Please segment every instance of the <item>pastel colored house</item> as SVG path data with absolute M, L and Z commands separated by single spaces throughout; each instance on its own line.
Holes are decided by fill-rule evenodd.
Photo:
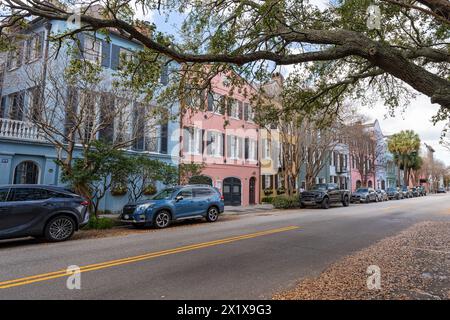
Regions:
M 36 98 L 36 88 L 27 80 L 29 69 L 38 70 L 43 76 L 40 86 L 47 86 L 47 91 L 52 89 L 48 77 L 55 67 L 67 63 L 68 53 L 63 45 L 59 54 L 56 58 L 54 48 L 49 40 L 49 34 L 57 34 L 67 29 L 66 22 L 35 19 L 29 23 L 28 28 L 21 30 L 22 36 L 16 50 L 0 55 L 0 90 L 1 98 L 0 121 L 0 184 L 23 183 L 38 184 L 61 185 L 61 170 L 56 164 L 57 154 L 55 148 L 40 130 L 29 121 L 40 100 Z M 155 127 L 150 135 L 143 135 L 126 150 L 129 154 L 142 154 L 174 165 L 178 165 L 179 147 L 179 121 L 170 121 L 156 125 L 142 121 L 142 115 L 133 113 L 135 102 L 129 100 L 127 112 L 133 115 L 122 130 L 126 133 L 133 129 L 136 123 L 140 123 L 142 128 L 149 126 Z M 130 53 L 143 47 L 137 42 L 129 40 L 125 37 L 111 30 L 110 41 L 105 41 L 104 35 L 83 33 L 79 36 L 81 51 L 85 59 L 102 65 L 102 86 L 108 90 L 111 86 L 111 82 L 120 64 L 120 55 Z M 115 196 L 108 192 L 100 205 L 101 210 L 119 211 L 128 200 L 127 195 Z M 92 92 L 90 96 L 96 108 L 102 108 L 100 92 Z M 113 125 L 107 133 L 108 139 L 114 140 L 118 137 L 119 129 Z M 74 156 L 79 157 L 81 150 L 80 145 L 76 145 Z M 108 102 L 111 108 L 121 97 L 117 97 Z M 64 130 L 65 123 L 57 123 L 54 127 Z M 74 95 L 81 99 L 83 92 L 75 91 Z M 63 95 L 69 94 L 69 88 L 65 88 Z
M 220 73 L 212 79 L 212 92 L 208 93 L 207 99 L 198 99 L 196 103 L 207 100 L 205 107 L 196 105 L 196 112 L 191 108 L 186 108 L 186 112 L 182 112 L 182 128 L 180 158 L 181 163 L 204 163 L 202 174 L 210 184 L 218 188 L 224 197 L 225 205 L 245 206 L 259 203 L 260 168 L 258 162 L 258 146 L 259 132 L 258 125 L 253 122 L 253 113 L 249 93 L 254 92 L 254 88 L 249 84 L 234 92 L 230 97 L 227 76 Z

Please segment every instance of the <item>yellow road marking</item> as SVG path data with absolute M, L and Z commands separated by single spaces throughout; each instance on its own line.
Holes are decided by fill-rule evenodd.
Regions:
M 150 259 L 167 255 L 189 251 L 228 243 L 251 238 L 298 229 L 300 227 L 294 226 L 268 230 L 244 235 L 232 237 L 206 242 L 169 249 L 151 253 L 114 260 L 108 261 L 101 263 L 93 264 L 80 267 L 80 272 L 87 272 L 111 267 Z M 65 269 L 57 271 L 19 278 L 6 281 L 0 282 L 0 289 L 4 289 L 48 280 L 68 276 L 72 274 L 67 272 Z

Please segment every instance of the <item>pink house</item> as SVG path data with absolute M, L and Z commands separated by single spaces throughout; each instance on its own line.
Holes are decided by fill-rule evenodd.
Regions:
M 362 182 L 363 180 L 359 171 L 357 168 L 357 161 L 358 163 L 357 155 L 353 154 L 351 154 L 349 159 L 350 163 L 351 177 L 351 191 L 353 192 L 357 189 L 361 187 L 377 188 L 376 187 L 376 182 L 375 173 L 373 172 L 367 173 L 365 178 L 366 182 L 366 186 L 363 186 Z M 367 159 L 367 166 L 374 166 L 373 161 L 369 159 L 368 161 Z
M 253 121 L 253 114 L 250 102 L 250 93 L 255 91 L 248 83 L 229 96 L 230 89 L 227 85 L 227 76 L 219 75 L 212 79 L 212 92 L 208 94 L 203 111 L 194 111 L 190 109 L 182 116 L 181 123 L 182 128 L 181 137 L 180 155 L 182 163 L 204 163 L 205 167 L 202 172 L 203 178 L 221 191 L 226 205 L 241 205 L 245 206 L 259 203 L 259 186 L 260 168 L 258 164 L 258 144 L 259 132 L 258 127 Z

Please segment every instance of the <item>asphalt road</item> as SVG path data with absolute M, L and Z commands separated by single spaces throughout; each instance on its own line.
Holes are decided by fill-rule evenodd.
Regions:
M 450 195 L 444 194 L 403 200 L 368 204 L 354 204 L 347 208 L 333 207 L 328 210 L 310 209 L 279 211 L 249 214 L 211 224 L 203 223 L 152 232 L 107 238 L 79 240 L 53 244 L 14 240 L 0 242 L 0 299 L 270 299 L 274 292 L 291 287 L 302 277 L 317 275 L 331 263 L 342 257 L 395 233 L 417 222 L 437 219 L 450 220 Z M 66 268 L 72 265 L 81 267 L 81 290 L 69 290 L 66 285 L 67 279 Z

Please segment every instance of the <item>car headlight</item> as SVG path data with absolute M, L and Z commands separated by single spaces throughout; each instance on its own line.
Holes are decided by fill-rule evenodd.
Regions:
M 142 204 L 138 206 L 137 206 L 136 210 L 139 211 L 145 211 L 145 210 L 154 206 L 154 203 L 144 203 L 146 204 Z

